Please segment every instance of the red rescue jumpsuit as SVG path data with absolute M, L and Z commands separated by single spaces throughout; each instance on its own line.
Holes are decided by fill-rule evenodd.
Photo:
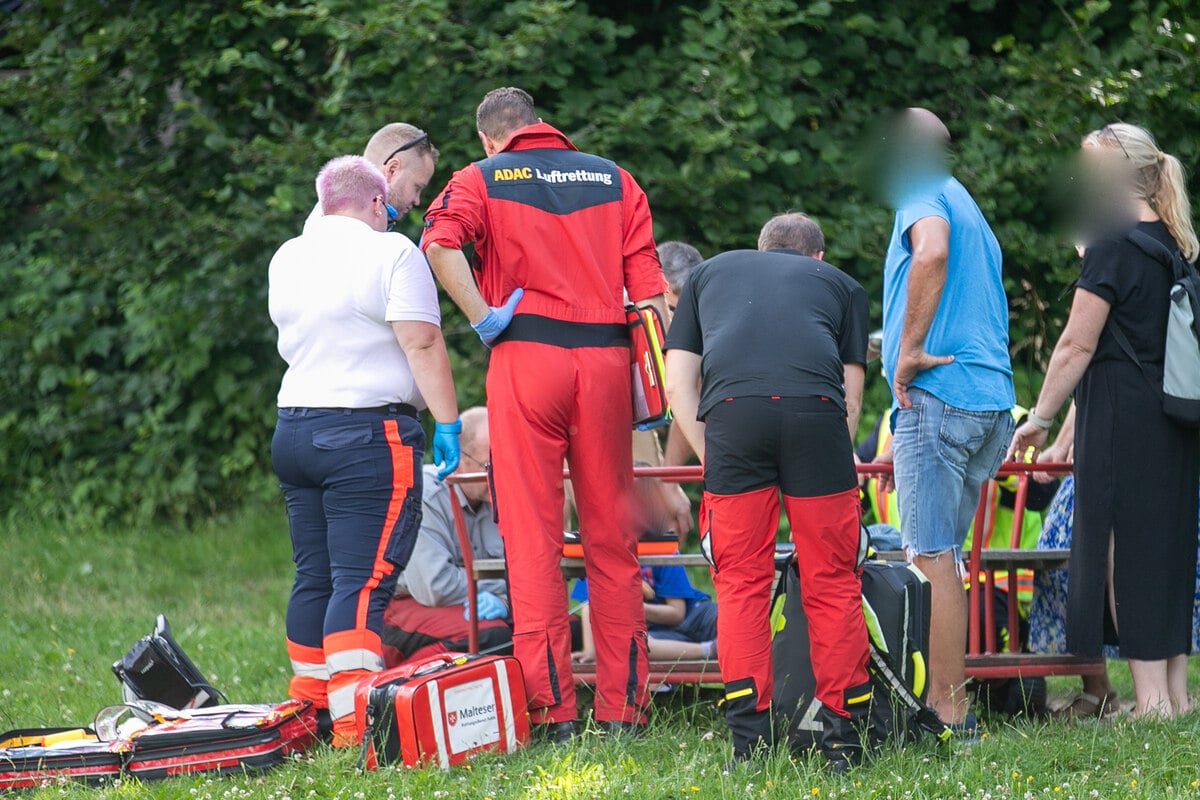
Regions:
M 514 653 L 523 666 L 533 723 L 560 722 L 576 718 L 566 594 L 559 566 L 562 550 L 563 460 L 571 467 L 588 575 L 596 598 L 592 615 L 597 667 L 595 719 L 642 723 L 646 701 L 646 638 L 632 509 L 630 370 L 623 292 L 635 303 L 662 294 L 667 287 L 657 260 L 647 197 L 629 174 L 609 160 L 577 151 L 565 135 L 543 122 L 514 130 L 496 155 L 458 170 L 427 211 L 422 247 L 436 244 L 453 249 L 474 242 L 476 281 L 488 305 L 500 305 L 520 286 L 526 291 L 511 325 L 493 345 L 487 379 L 496 510 L 505 545 L 514 623 Z

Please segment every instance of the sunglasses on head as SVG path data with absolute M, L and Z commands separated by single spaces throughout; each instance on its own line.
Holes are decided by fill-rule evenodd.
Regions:
M 422 143 L 428 141 L 428 133 L 424 133 L 411 141 L 402 145 L 396 149 L 384 159 L 382 163 L 385 164 L 400 153 L 413 148 Z
M 1111 125 L 1107 125 L 1103 130 L 1103 132 L 1111 136 L 1113 140 L 1117 143 L 1127 160 L 1132 160 L 1131 157 L 1117 133 L 1115 129 L 1113 129 Z

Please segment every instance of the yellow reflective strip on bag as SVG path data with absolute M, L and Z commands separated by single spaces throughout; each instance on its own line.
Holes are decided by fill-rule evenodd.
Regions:
M 68 730 L 45 734 L 18 736 L 11 737 L 0 741 L 0 748 L 22 747 L 29 746 L 40 746 L 47 747 L 67 741 L 97 741 L 97 737 L 84 728 L 77 728 Z
M 880 651 L 890 654 L 886 639 L 883 633 L 880 622 L 876 613 L 864 596 L 862 603 L 865 624 L 871 640 Z
M 912 655 L 913 666 L 912 687 L 914 694 L 919 697 L 923 695 L 926 679 L 926 666 L 921 651 L 914 651 Z

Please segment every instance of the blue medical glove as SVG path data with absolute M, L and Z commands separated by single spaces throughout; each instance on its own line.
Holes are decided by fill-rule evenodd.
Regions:
M 450 423 L 435 422 L 432 446 L 433 463 L 439 466 L 437 476 L 439 480 L 443 480 L 457 468 L 460 460 L 460 448 L 459 437 L 462 427 L 461 419 Z
M 523 296 L 524 288 L 517 288 L 502 306 L 490 307 L 486 315 L 476 323 L 472 323 L 472 327 L 477 333 L 484 344 L 490 346 L 511 322 L 516 306 Z
M 477 594 L 476 599 L 479 620 L 504 619 L 508 613 L 508 609 L 504 601 L 489 591 L 483 591 Z M 469 619 L 469 600 L 465 600 L 464 605 L 464 619 Z

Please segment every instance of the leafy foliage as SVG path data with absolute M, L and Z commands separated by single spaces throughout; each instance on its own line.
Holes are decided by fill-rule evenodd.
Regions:
M 931 0 L 927 2 L 746 0 L 589 4 L 572 0 L 324 0 L 220 2 L 48 0 L 23 4 L 0 25 L 0 387 L 0 486 L 11 496 L 62 498 L 99 516 L 202 513 L 271 490 L 267 465 L 274 393 L 282 370 L 265 307 L 265 266 L 275 246 L 296 233 L 313 200 L 312 177 L 326 157 L 361 150 L 369 133 L 388 120 L 407 119 L 430 131 L 443 156 L 434 184 L 479 155 L 472 123 L 478 97 L 497 84 L 521 85 L 533 93 L 545 118 L 570 134 L 580 147 L 613 157 L 631 170 L 649 193 L 659 239 L 689 239 L 706 254 L 751 245 L 764 218 L 786 208 L 803 208 L 824 223 L 829 259 L 853 273 L 876 298 L 891 215 L 875 198 L 864 147 L 879 113 L 908 105 L 927 105 L 945 118 L 956 140 L 956 171 L 980 202 L 1005 247 L 1015 361 L 1036 375 L 1062 324 L 1075 257 L 1052 223 L 1048 197 L 1060 174 L 1057 167 L 1086 131 L 1117 118 L 1145 124 L 1192 168 L 1200 155 L 1200 79 L 1195 68 L 1200 21 L 1191 3 L 1153 0 L 1057 2 L 1050 6 L 999 0 Z M 462 405 L 481 401 L 484 353 L 459 314 L 446 302 L 443 308 Z M 409 235 L 419 235 L 416 212 L 406 222 Z

